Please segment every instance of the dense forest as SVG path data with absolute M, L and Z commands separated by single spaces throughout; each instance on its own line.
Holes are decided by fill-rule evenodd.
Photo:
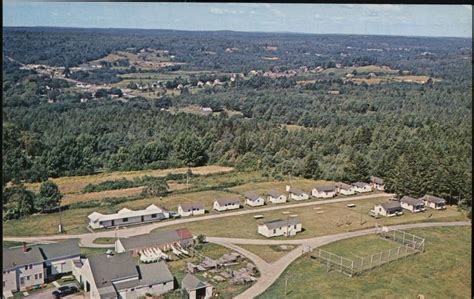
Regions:
M 131 170 L 219 164 L 233 166 L 240 170 L 261 170 L 264 175 L 280 178 L 289 174 L 307 177 L 346 181 L 367 180 L 371 174 L 386 178 L 388 189 L 402 195 L 420 196 L 430 192 L 470 207 L 472 187 L 472 103 L 471 40 L 465 39 L 365 36 L 348 36 L 219 32 L 188 32 L 156 30 L 108 30 L 45 28 L 8 28 L 4 31 L 3 98 L 3 187 L 9 182 L 29 182 L 44 181 L 49 177 L 90 174 L 100 170 Z M 151 100 L 139 97 L 124 101 L 115 101 L 105 96 L 102 100 L 81 102 L 83 95 L 67 91 L 70 83 L 21 69 L 18 64 L 4 58 L 11 57 L 24 63 L 38 63 L 70 67 L 102 57 L 113 51 L 129 48 L 151 47 L 168 50 L 185 64 L 181 68 L 196 70 L 248 71 L 252 69 L 284 69 L 340 63 L 347 66 L 379 64 L 439 78 L 437 82 L 430 81 L 424 84 L 396 82 L 370 85 L 345 84 L 342 80 L 327 79 L 300 87 L 293 79 L 272 79 L 259 77 L 235 83 L 233 87 L 195 94 L 186 93 L 173 97 L 165 96 Z M 225 112 L 206 116 L 183 113 L 171 114 L 162 107 L 191 105 L 211 107 L 215 111 L 234 110 L 242 113 L 231 117 Z M 45 86 L 58 91 L 54 96 L 63 100 L 53 104 L 45 103 L 44 94 L 52 95 Z M 274 61 L 259 59 L 264 55 L 278 55 L 281 59 Z M 230 57 L 224 49 L 233 47 L 242 49 Z M 341 56 L 348 48 L 352 51 L 349 57 Z M 366 52 L 367 48 L 381 48 L 385 50 Z M 265 47 L 272 45 L 275 49 L 269 54 Z M 334 89 L 340 91 L 338 95 L 327 94 Z

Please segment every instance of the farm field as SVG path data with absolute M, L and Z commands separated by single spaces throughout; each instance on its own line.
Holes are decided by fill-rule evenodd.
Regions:
M 263 259 L 268 263 L 272 263 L 276 261 L 285 255 L 296 247 L 296 245 L 255 245 L 243 244 L 239 244 L 238 246 L 251 252 L 259 256 Z
M 368 215 L 368 211 L 373 208 L 373 204 L 388 200 L 382 197 L 353 201 L 358 206 L 355 208 L 350 208 L 346 207 L 347 202 L 334 203 L 321 205 L 313 207 L 294 207 L 275 211 L 259 212 L 259 208 L 255 208 L 255 214 L 248 214 L 195 222 L 186 223 L 186 227 L 191 230 L 194 234 L 202 234 L 210 236 L 236 238 L 267 239 L 267 238 L 257 233 L 257 225 L 266 221 L 278 219 L 285 219 L 291 215 L 298 215 L 302 222 L 303 226 L 303 231 L 295 236 L 290 238 L 286 237 L 277 237 L 271 238 L 272 240 L 297 239 L 302 239 L 370 228 L 376 225 L 392 225 L 406 223 L 440 221 L 459 221 L 466 220 L 466 216 L 462 213 L 458 211 L 456 206 L 449 206 L 445 211 L 429 210 L 424 213 L 406 213 L 402 216 L 376 219 Z M 179 226 L 170 226 L 165 228 L 158 228 L 157 230 L 175 229 Z M 265 218 L 257 220 L 253 218 L 258 214 Z
M 378 267 L 359 276 L 349 277 L 335 271 L 326 272 L 326 267 L 305 255 L 294 262 L 269 289 L 257 298 L 281 298 L 285 297 L 284 291 L 285 277 L 288 277 L 287 298 L 415 298 L 420 294 L 427 298 L 470 298 L 471 286 L 471 227 L 445 227 L 441 228 L 411 229 L 407 232 L 426 238 L 425 252 Z M 341 241 L 326 245 L 321 249 L 344 252 L 351 248 L 355 248 L 359 252 L 363 252 L 361 245 L 372 240 L 373 236 L 366 236 Z
M 130 179 L 147 175 L 150 176 L 165 176 L 169 173 L 186 173 L 188 168 L 175 168 L 171 169 L 150 170 L 132 171 L 128 171 L 106 172 L 92 175 L 82 176 L 77 176 L 54 178 L 50 180 L 57 184 L 61 192 L 64 194 L 79 192 L 88 184 L 95 184 L 109 180 L 118 180 L 123 178 Z M 194 174 L 199 174 L 204 175 L 225 172 L 229 172 L 235 170 L 231 167 L 227 167 L 215 165 L 209 165 L 211 166 L 192 167 L 191 169 Z M 24 186 L 33 191 L 38 192 L 40 184 L 38 183 L 31 183 Z

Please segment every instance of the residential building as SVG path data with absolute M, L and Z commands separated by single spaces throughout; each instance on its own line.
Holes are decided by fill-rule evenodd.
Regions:
M 44 258 L 45 276 L 47 280 L 52 279 L 56 276 L 61 274 L 68 273 L 72 272 L 73 266 L 74 261 L 80 259 L 80 248 L 77 239 L 70 239 L 56 243 L 44 244 L 38 245 L 42 253 Z
M 302 225 L 301 220 L 297 217 L 291 217 L 285 220 L 280 219 L 274 220 L 258 225 L 258 233 L 263 235 L 267 237 L 284 236 L 293 236 L 297 233 L 302 231 Z
M 213 206 L 214 210 L 221 211 L 236 209 L 239 209 L 240 207 L 240 199 L 237 197 L 231 197 L 229 198 L 222 198 L 215 200 Z
M 289 198 L 296 200 L 305 200 L 309 199 L 309 194 L 299 189 L 291 187 L 292 186 L 287 185 L 286 188 L 286 190 L 289 194 Z
M 287 197 L 285 194 L 274 189 L 267 191 L 267 199 L 272 203 L 276 204 L 280 203 L 284 203 L 287 201 Z
M 74 272 L 77 280 L 84 285 L 84 289 L 86 297 L 94 299 L 115 298 L 134 299 L 142 297 L 146 294 L 159 295 L 165 293 L 174 289 L 174 279 L 165 262 L 136 265 L 131 252 L 113 254 L 109 253 L 99 255 L 91 256 L 80 263 L 76 263 L 76 269 Z
M 442 198 L 437 197 L 430 195 L 426 195 L 419 199 L 422 200 L 424 202 L 425 206 L 429 207 L 433 209 L 437 209 L 438 210 L 447 208 L 446 207 L 446 200 Z
M 371 187 L 375 190 L 384 191 L 384 180 L 378 177 L 372 176 L 371 179 Z
M 94 212 L 88 216 L 89 220 L 89 226 L 93 229 L 105 228 L 117 226 L 120 226 L 158 221 L 169 218 L 169 212 L 152 204 L 145 209 L 141 210 L 131 210 L 127 208 L 123 208 L 118 212 L 114 214 L 110 214 L 106 215 L 96 212 Z
M 352 184 L 353 187 L 355 192 L 363 193 L 367 192 L 371 192 L 372 190 L 372 188 L 370 184 L 363 182 L 357 182 Z
M 336 196 L 336 187 L 333 185 L 324 185 L 326 186 L 322 186 L 314 187 L 312 190 L 312 196 L 319 198 L 330 198 Z
M 254 192 L 246 192 L 244 193 L 245 199 L 245 203 L 250 206 L 254 207 L 257 206 L 263 206 L 265 202 L 264 197 L 259 195 Z
M 201 215 L 205 214 L 205 209 L 203 204 L 199 202 L 196 202 L 192 203 L 183 203 L 178 205 L 178 213 L 181 217 L 185 217 L 193 215 Z
M 213 290 L 213 286 L 206 282 L 201 281 L 194 275 L 187 273 L 183 279 L 181 284 L 182 288 L 187 294 L 189 299 L 207 299 L 212 297 Z
M 337 194 L 348 195 L 354 195 L 355 193 L 354 187 L 352 185 L 346 184 L 342 182 L 337 182 L 335 185 Z
M 389 201 L 387 202 L 381 203 L 374 206 L 374 209 L 370 211 L 372 215 L 376 216 L 380 215 L 388 217 L 402 215 L 403 213 L 402 208 L 399 201 Z
M 424 204 L 423 200 L 419 199 L 416 199 L 408 196 L 404 196 L 400 199 L 400 203 L 402 207 L 402 208 L 406 209 L 412 212 L 413 213 L 421 212 L 426 210 L 424 206 Z

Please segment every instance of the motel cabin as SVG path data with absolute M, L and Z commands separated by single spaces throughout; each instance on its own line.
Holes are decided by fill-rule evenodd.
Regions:
M 266 222 L 262 224 L 258 225 L 258 233 L 266 237 L 287 236 L 293 236 L 302 231 L 302 224 L 301 220 L 297 217 L 291 217 L 286 220 L 279 219 Z
M 427 209 L 425 209 L 423 200 L 419 199 L 416 199 L 408 196 L 404 196 L 400 199 L 400 203 L 402 207 L 402 208 L 406 209 L 412 212 L 412 213 L 416 213 L 425 211 Z
M 213 292 L 213 286 L 206 282 L 200 280 L 194 275 L 188 273 L 184 277 L 181 283 L 181 287 L 183 291 L 187 294 L 189 299 L 205 299 L 212 298 Z
M 333 185 L 328 185 L 324 186 L 314 187 L 312 190 L 312 196 L 316 197 L 317 198 L 331 198 L 335 196 L 336 196 L 336 187 Z
M 237 197 L 232 197 L 228 198 L 221 198 L 214 201 L 213 208 L 214 210 L 219 211 L 231 210 L 240 208 L 240 199 Z
M 423 201 L 426 207 L 429 207 L 437 210 L 446 209 L 446 200 L 442 198 L 437 197 L 430 195 L 426 195 L 419 199 Z
M 342 182 L 337 182 L 335 185 L 337 194 L 348 195 L 354 195 L 355 193 L 354 187 L 352 185 L 346 184 Z
M 245 203 L 248 205 L 253 207 L 258 206 L 262 206 L 265 204 L 265 200 L 263 196 L 258 195 L 257 193 L 253 192 L 249 191 L 251 192 L 246 192 L 244 193 L 245 199 Z
M 193 215 L 201 215 L 205 214 L 205 209 L 203 204 L 199 202 L 196 202 L 192 203 L 183 203 L 178 205 L 178 213 L 181 217 L 185 217 Z
M 354 191 L 357 192 L 362 193 L 371 192 L 372 190 L 372 188 L 370 184 L 363 182 L 357 182 L 352 184 L 353 188 L 354 186 Z
M 384 180 L 378 177 L 372 176 L 371 177 L 371 186 L 374 190 L 383 191 L 384 191 Z
M 134 224 L 145 223 L 149 222 L 158 221 L 169 218 L 169 213 L 167 210 L 163 209 L 152 204 L 145 209 L 141 210 L 132 210 L 125 208 L 114 214 L 107 214 L 107 215 L 96 212 L 94 212 L 88 216 L 89 222 L 89 226 L 93 229 L 105 228 L 119 226 Z
M 287 193 L 288 191 L 289 197 L 291 199 L 299 201 L 300 200 L 305 200 L 309 199 L 309 194 L 299 189 L 291 187 L 287 185 L 286 188 Z
M 287 201 L 287 197 L 285 194 L 274 189 L 267 191 L 267 200 L 273 204 L 284 203 Z
M 403 213 L 402 208 L 400 202 L 396 201 L 389 201 L 384 203 L 376 204 L 373 209 L 373 210 L 370 211 L 372 215 L 376 216 L 380 215 L 388 217 L 396 216 L 404 214 Z

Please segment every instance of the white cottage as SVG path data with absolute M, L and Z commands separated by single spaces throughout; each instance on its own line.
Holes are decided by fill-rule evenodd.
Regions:
M 240 207 L 240 199 L 237 197 L 234 197 L 230 198 L 222 198 L 215 200 L 213 205 L 213 209 L 217 211 L 222 211 L 235 209 L 239 209 Z
M 284 236 L 292 236 L 297 234 L 297 233 L 302 231 L 302 225 L 301 220 L 297 217 L 292 217 L 285 220 L 279 219 L 271 221 L 258 225 L 258 233 L 267 237 Z
M 157 221 L 169 218 L 169 212 L 152 204 L 143 210 L 132 210 L 125 208 L 114 214 L 109 214 L 107 215 L 96 212 L 94 212 L 88 216 L 89 222 L 89 226 L 93 229 L 105 228 L 110 227 L 119 226 Z
M 276 190 L 272 189 L 267 192 L 267 198 L 269 202 L 276 204 L 281 203 L 285 203 L 287 200 L 287 196 L 284 194 Z
M 194 202 L 196 203 L 183 203 L 178 205 L 178 213 L 181 217 L 185 217 L 193 215 L 201 215 L 205 214 L 205 209 L 203 204 L 199 202 Z
M 336 187 L 333 185 L 325 185 L 327 186 L 322 186 L 314 187 L 312 190 L 312 196 L 316 197 L 317 198 L 331 198 L 335 196 L 336 196 Z
M 408 196 L 404 196 L 400 199 L 400 203 L 402 207 L 402 208 L 406 209 L 412 212 L 413 213 L 421 212 L 426 210 L 424 206 L 424 202 L 420 199 L 416 199 Z
M 289 194 L 289 198 L 296 200 L 305 200 L 309 199 L 309 194 L 299 189 L 290 187 L 288 184 L 286 187 L 286 190 Z
M 376 216 L 380 215 L 388 217 L 402 215 L 403 213 L 402 208 L 399 202 L 397 201 L 388 201 L 390 202 L 379 203 L 381 204 L 376 204 L 373 209 L 369 212 L 373 215 Z
M 372 188 L 370 184 L 363 182 L 357 182 L 352 184 L 353 187 L 355 192 L 364 193 L 373 191 L 372 190 Z
M 347 195 L 351 195 L 355 194 L 355 191 L 353 186 L 342 182 L 337 182 L 335 185 L 337 194 Z
M 372 176 L 371 177 L 371 187 L 375 190 L 384 191 L 384 180 L 378 177 Z
M 253 207 L 258 206 L 263 206 L 265 202 L 264 197 L 263 197 L 259 195 L 254 192 L 246 192 L 244 193 L 245 199 L 245 203 L 248 205 Z
M 446 200 L 442 198 L 437 197 L 430 195 L 426 195 L 419 199 L 422 200 L 424 202 L 425 206 L 429 207 L 433 209 L 441 210 L 442 209 L 446 209 Z

